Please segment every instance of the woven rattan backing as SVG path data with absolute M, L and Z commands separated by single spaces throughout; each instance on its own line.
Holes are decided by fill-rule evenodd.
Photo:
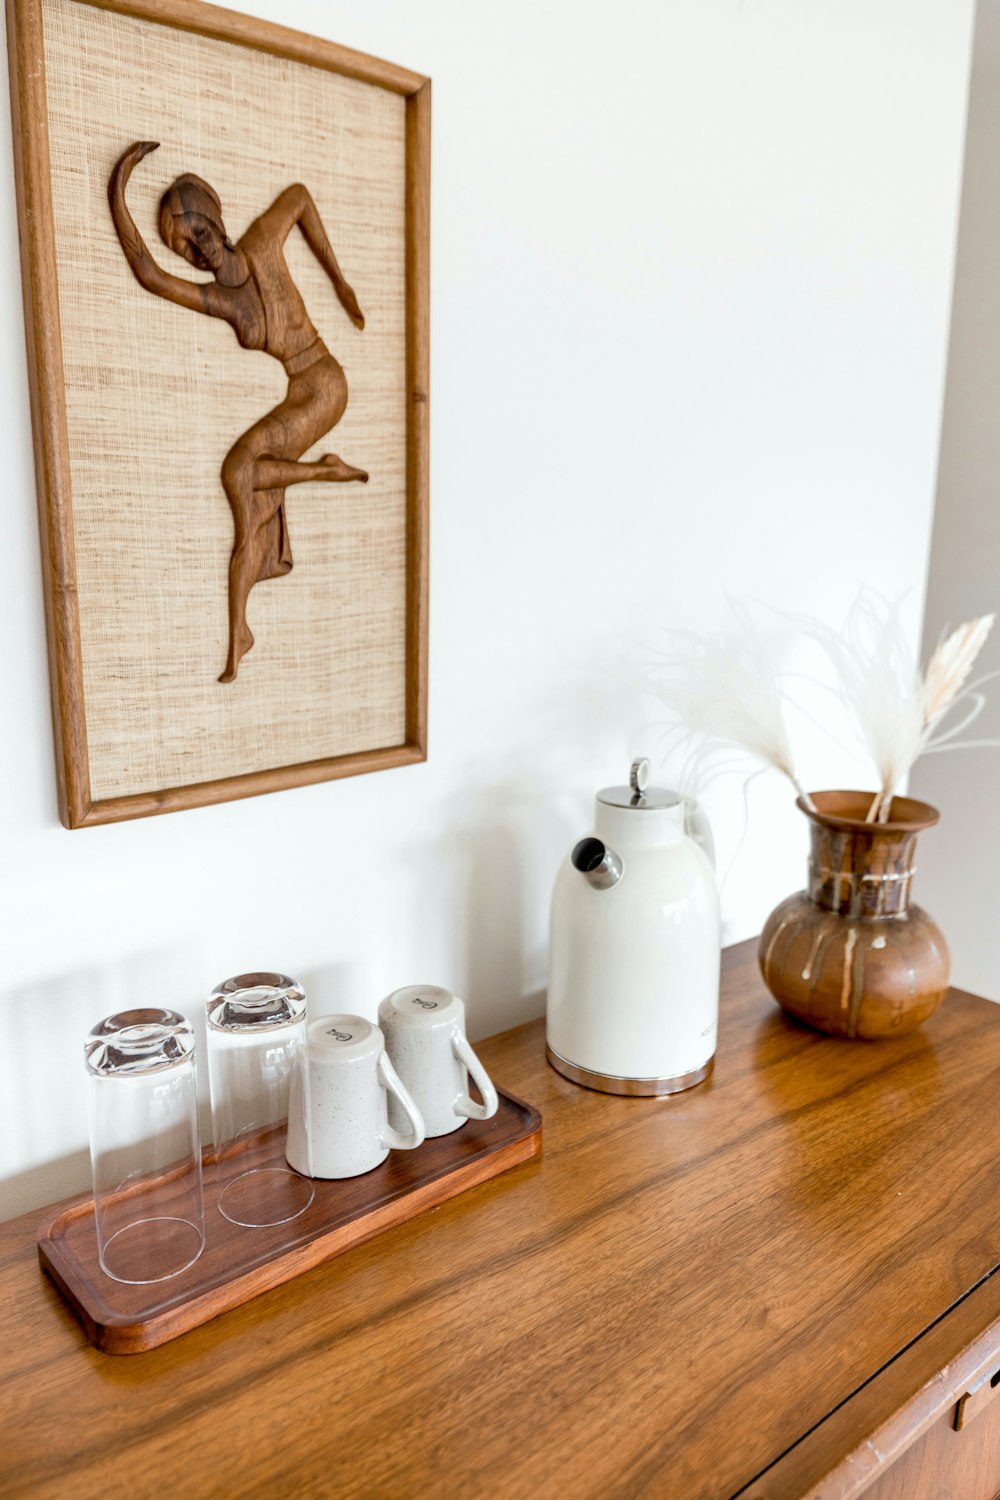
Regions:
M 65 0 L 44 0 L 45 61 L 91 795 L 103 799 L 399 744 L 405 739 L 405 592 L 406 588 L 404 100 L 385 90 L 264 53 Z M 162 143 L 136 170 L 127 196 L 138 227 L 161 264 L 176 275 L 204 279 L 162 244 L 155 224 L 160 194 L 179 173 L 195 172 L 215 187 L 233 240 L 291 182 L 306 183 L 367 320 L 363 333 L 355 330 L 296 228 L 286 244 L 286 259 L 321 337 L 346 370 L 350 394 L 344 418 L 310 455 L 331 451 L 370 473 L 369 484 L 302 484 L 286 492 L 293 571 L 253 588 L 246 617 L 256 640 L 233 685 L 218 684 L 227 645 L 227 573 L 233 522 L 220 480 L 221 461 L 237 437 L 284 396 L 287 380 L 279 363 L 262 353 L 241 350 L 229 326 L 156 298 L 134 280 L 115 235 L 105 194 L 111 169 L 125 147 L 144 138 Z

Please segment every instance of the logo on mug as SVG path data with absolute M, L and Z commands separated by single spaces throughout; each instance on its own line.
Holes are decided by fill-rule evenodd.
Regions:
M 434 1009 L 437 1008 L 437 1002 L 420 998 L 415 998 L 412 1003 L 426 1010 Z
M 353 1039 L 353 1033 L 348 1033 L 340 1031 L 335 1028 L 328 1029 L 327 1034 L 331 1036 L 336 1040 L 340 1042 L 346 1042 Z

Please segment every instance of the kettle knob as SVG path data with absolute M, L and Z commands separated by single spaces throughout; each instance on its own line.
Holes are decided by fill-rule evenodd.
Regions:
M 651 768 L 650 760 L 646 757 L 638 757 L 632 761 L 629 780 L 634 796 L 641 797 L 649 783 Z

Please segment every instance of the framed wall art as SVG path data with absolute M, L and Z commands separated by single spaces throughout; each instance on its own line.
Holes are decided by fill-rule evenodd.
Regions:
M 61 810 L 68 828 L 173 810 L 422 760 L 426 755 L 430 80 L 327 42 L 191 0 L 6 0 L 19 220 Z

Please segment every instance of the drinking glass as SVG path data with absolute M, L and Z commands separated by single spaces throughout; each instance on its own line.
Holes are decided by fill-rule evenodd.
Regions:
M 219 1211 L 231 1222 L 251 1229 L 287 1222 L 305 1211 L 313 1200 L 315 1189 L 310 1181 L 287 1166 L 284 1155 L 290 1081 L 295 1057 L 305 1038 L 306 999 L 302 988 L 289 976 L 269 971 L 238 975 L 219 984 L 207 1001 L 207 1034 L 215 1164 L 220 1184 Z
M 176 1011 L 150 1008 L 124 1011 L 107 1017 L 92 1029 L 85 1044 L 96 1228 L 100 1265 L 106 1274 L 117 1281 L 143 1285 L 177 1275 L 195 1262 L 204 1248 L 202 1173 L 195 1073 L 195 1038 L 189 1022 Z

